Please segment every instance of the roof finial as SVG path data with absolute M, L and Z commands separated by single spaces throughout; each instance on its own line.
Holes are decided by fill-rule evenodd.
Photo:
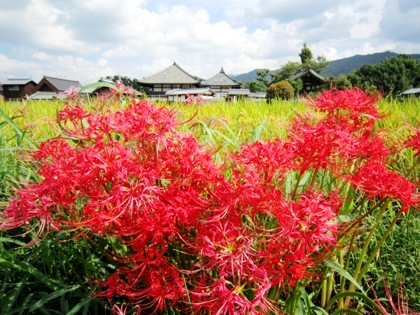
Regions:
M 222 66 L 220 72 L 223 73 L 225 73 L 223 68 Z

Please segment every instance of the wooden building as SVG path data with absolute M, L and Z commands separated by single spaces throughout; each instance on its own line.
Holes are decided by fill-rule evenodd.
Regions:
M 325 78 L 312 69 L 311 68 L 307 68 L 297 73 L 289 78 L 289 81 L 300 79 L 303 83 L 303 87 L 301 91 L 299 92 L 302 94 L 307 94 L 307 93 L 319 91 L 320 87 L 325 83 Z
M 207 80 L 201 81 L 201 86 L 210 88 L 214 91 L 216 92 L 216 97 L 226 97 L 230 89 L 238 89 L 241 87 L 241 83 L 235 80 L 230 77 L 224 72 L 223 68 L 221 68 L 220 72 L 215 75 Z
M 177 64 L 174 62 L 172 65 L 159 72 L 152 75 L 139 80 L 139 83 L 144 89 L 149 98 L 155 99 L 159 99 L 161 98 L 166 99 L 165 93 L 172 90 L 177 89 L 188 89 L 199 88 L 201 79 L 197 77 L 191 75 L 184 70 Z
M 36 91 L 40 91 L 49 92 L 63 93 L 72 87 L 79 88 L 82 86 L 79 81 L 73 80 L 63 79 L 46 76 L 44 76 L 42 80 L 38 83 Z
M 72 87 L 78 88 L 82 87 L 79 81 L 64 79 L 57 78 L 46 76 L 45 75 L 36 87 L 36 91 L 27 98 L 33 100 L 59 99 L 66 98 L 65 92 Z
M 33 80 L 29 79 L 17 79 L 19 78 L 13 79 L 7 79 L 3 84 L 3 92 L 4 100 L 9 101 L 17 100 L 21 100 L 26 97 L 33 94 L 36 90 L 37 84 Z

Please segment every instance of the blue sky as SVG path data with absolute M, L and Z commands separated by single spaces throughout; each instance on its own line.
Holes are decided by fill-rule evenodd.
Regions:
M 176 62 L 189 73 L 207 79 L 219 72 L 221 67 L 229 74 L 245 73 L 257 68 L 277 69 L 289 61 L 299 61 L 299 53 L 305 42 L 312 51 L 314 56 L 325 56 L 329 61 L 359 54 L 363 55 L 390 50 L 399 53 L 420 53 L 420 0 L 319 0 L 169 0 L 165 1 L 143 0 L 16 0 L 2 2 L 0 10 L 0 82 L 10 78 L 31 78 L 37 82 L 45 75 L 77 80 L 84 84 L 97 81 L 100 77 L 117 74 L 140 78 L 153 74 Z

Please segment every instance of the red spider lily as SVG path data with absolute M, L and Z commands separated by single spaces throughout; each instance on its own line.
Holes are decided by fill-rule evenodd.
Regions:
M 360 115 L 368 115 L 373 118 L 380 118 L 379 114 L 375 105 L 379 99 L 379 94 L 369 95 L 362 90 L 355 88 L 353 89 L 339 90 L 333 89 L 325 91 L 314 100 L 307 100 L 308 104 L 318 110 L 326 112 L 333 115 L 339 110 L 346 112 L 348 112 L 351 118 L 356 118 Z
M 384 165 L 376 161 L 367 161 L 366 164 L 359 168 L 357 172 L 353 175 L 348 176 L 349 182 L 356 188 L 366 193 L 368 197 L 373 198 L 378 197 L 385 198 L 389 197 L 399 199 L 402 204 L 401 211 L 405 212 L 409 211 L 410 207 L 415 207 L 419 205 L 420 201 L 420 197 L 416 190 L 418 188 L 404 177 L 394 172 L 388 171 Z
M 118 91 L 123 94 L 129 97 L 133 95 L 134 92 L 132 87 L 130 86 L 125 86 L 124 82 L 118 81 L 115 83 Z
M 137 302 L 141 305 L 143 309 L 149 309 L 154 313 L 159 312 L 170 306 L 185 300 L 186 292 L 183 279 L 179 271 L 162 256 L 158 250 L 144 255 L 139 253 L 131 257 L 134 266 L 130 268 L 123 267 L 118 269 L 103 285 L 107 288 L 106 292 L 98 294 L 111 299 L 114 295 L 126 296 L 133 302 Z
M 255 271 L 252 278 L 242 278 L 240 274 L 234 278 L 229 278 L 221 277 L 216 279 L 210 278 L 202 283 L 210 282 L 210 284 L 199 286 L 196 290 L 190 291 L 191 298 L 195 312 L 204 311 L 213 314 L 245 315 L 246 314 L 265 314 L 267 313 L 278 314 L 282 313 L 275 307 L 273 302 L 267 296 L 271 287 L 270 282 L 263 269 Z M 252 286 L 248 283 L 252 281 Z
M 123 304 L 119 306 L 117 305 L 113 305 L 112 310 L 113 314 L 116 315 L 126 315 L 128 310 L 129 304 L 125 303 L 123 303 Z M 132 314 L 139 315 L 141 314 L 141 309 L 137 304 L 135 307 L 135 313 Z
M 342 202 L 334 193 L 330 197 L 326 197 L 319 193 L 308 191 L 300 197 L 300 201 L 281 201 L 277 207 L 273 208 L 273 212 L 279 224 L 267 234 L 264 240 L 264 245 L 259 249 L 258 256 L 262 265 L 266 268 L 267 272 L 272 278 L 272 283 L 276 285 L 284 286 L 288 285 L 293 286 L 297 281 L 309 276 L 311 267 L 316 263 L 324 258 L 330 252 L 327 252 L 336 246 L 337 240 L 338 227 L 335 218 L 341 206 Z
M 414 135 L 409 136 L 409 138 L 404 142 L 404 146 L 407 148 L 412 148 L 415 152 L 416 150 L 415 156 L 414 154 L 415 157 L 420 156 L 420 129 L 416 129 Z
M 311 106 L 323 111 L 327 111 L 327 115 L 318 120 L 308 116 L 298 116 L 289 130 L 290 136 L 284 145 L 287 150 L 295 155 L 295 169 L 302 173 L 309 169 L 330 169 L 338 176 L 345 174 L 358 161 L 362 159 L 373 159 L 384 163 L 390 153 L 381 137 L 373 132 L 375 120 L 380 117 L 374 104 L 377 100 L 377 96 L 369 96 L 359 89 L 341 91 L 331 90 L 323 93 L 314 101 L 308 101 Z
M 70 88 L 65 91 L 65 93 L 66 97 L 71 99 L 72 98 L 78 97 L 79 95 L 80 88 L 79 87 L 71 86 Z

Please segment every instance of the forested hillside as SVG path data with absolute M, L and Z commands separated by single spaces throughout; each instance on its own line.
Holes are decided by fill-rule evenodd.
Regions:
M 388 51 L 387 52 L 370 54 L 368 55 L 356 55 L 351 57 L 330 61 L 327 67 L 321 74 L 325 76 L 332 77 L 330 76 L 337 77 L 341 74 L 347 74 L 354 70 L 358 69 L 365 64 L 377 64 L 387 58 L 391 58 L 400 54 Z M 257 76 L 257 72 L 262 69 L 256 69 L 246 73 L 234 75 L 230 75 L 234 78 L 239 81 L 243 81 L 250 82 L 256 80 Z M 420 54 L 410 54 L 409 56 L 414 57 L 412 58 L 420 59 Z M 273 73 L 277 70 L 272 70 Z

